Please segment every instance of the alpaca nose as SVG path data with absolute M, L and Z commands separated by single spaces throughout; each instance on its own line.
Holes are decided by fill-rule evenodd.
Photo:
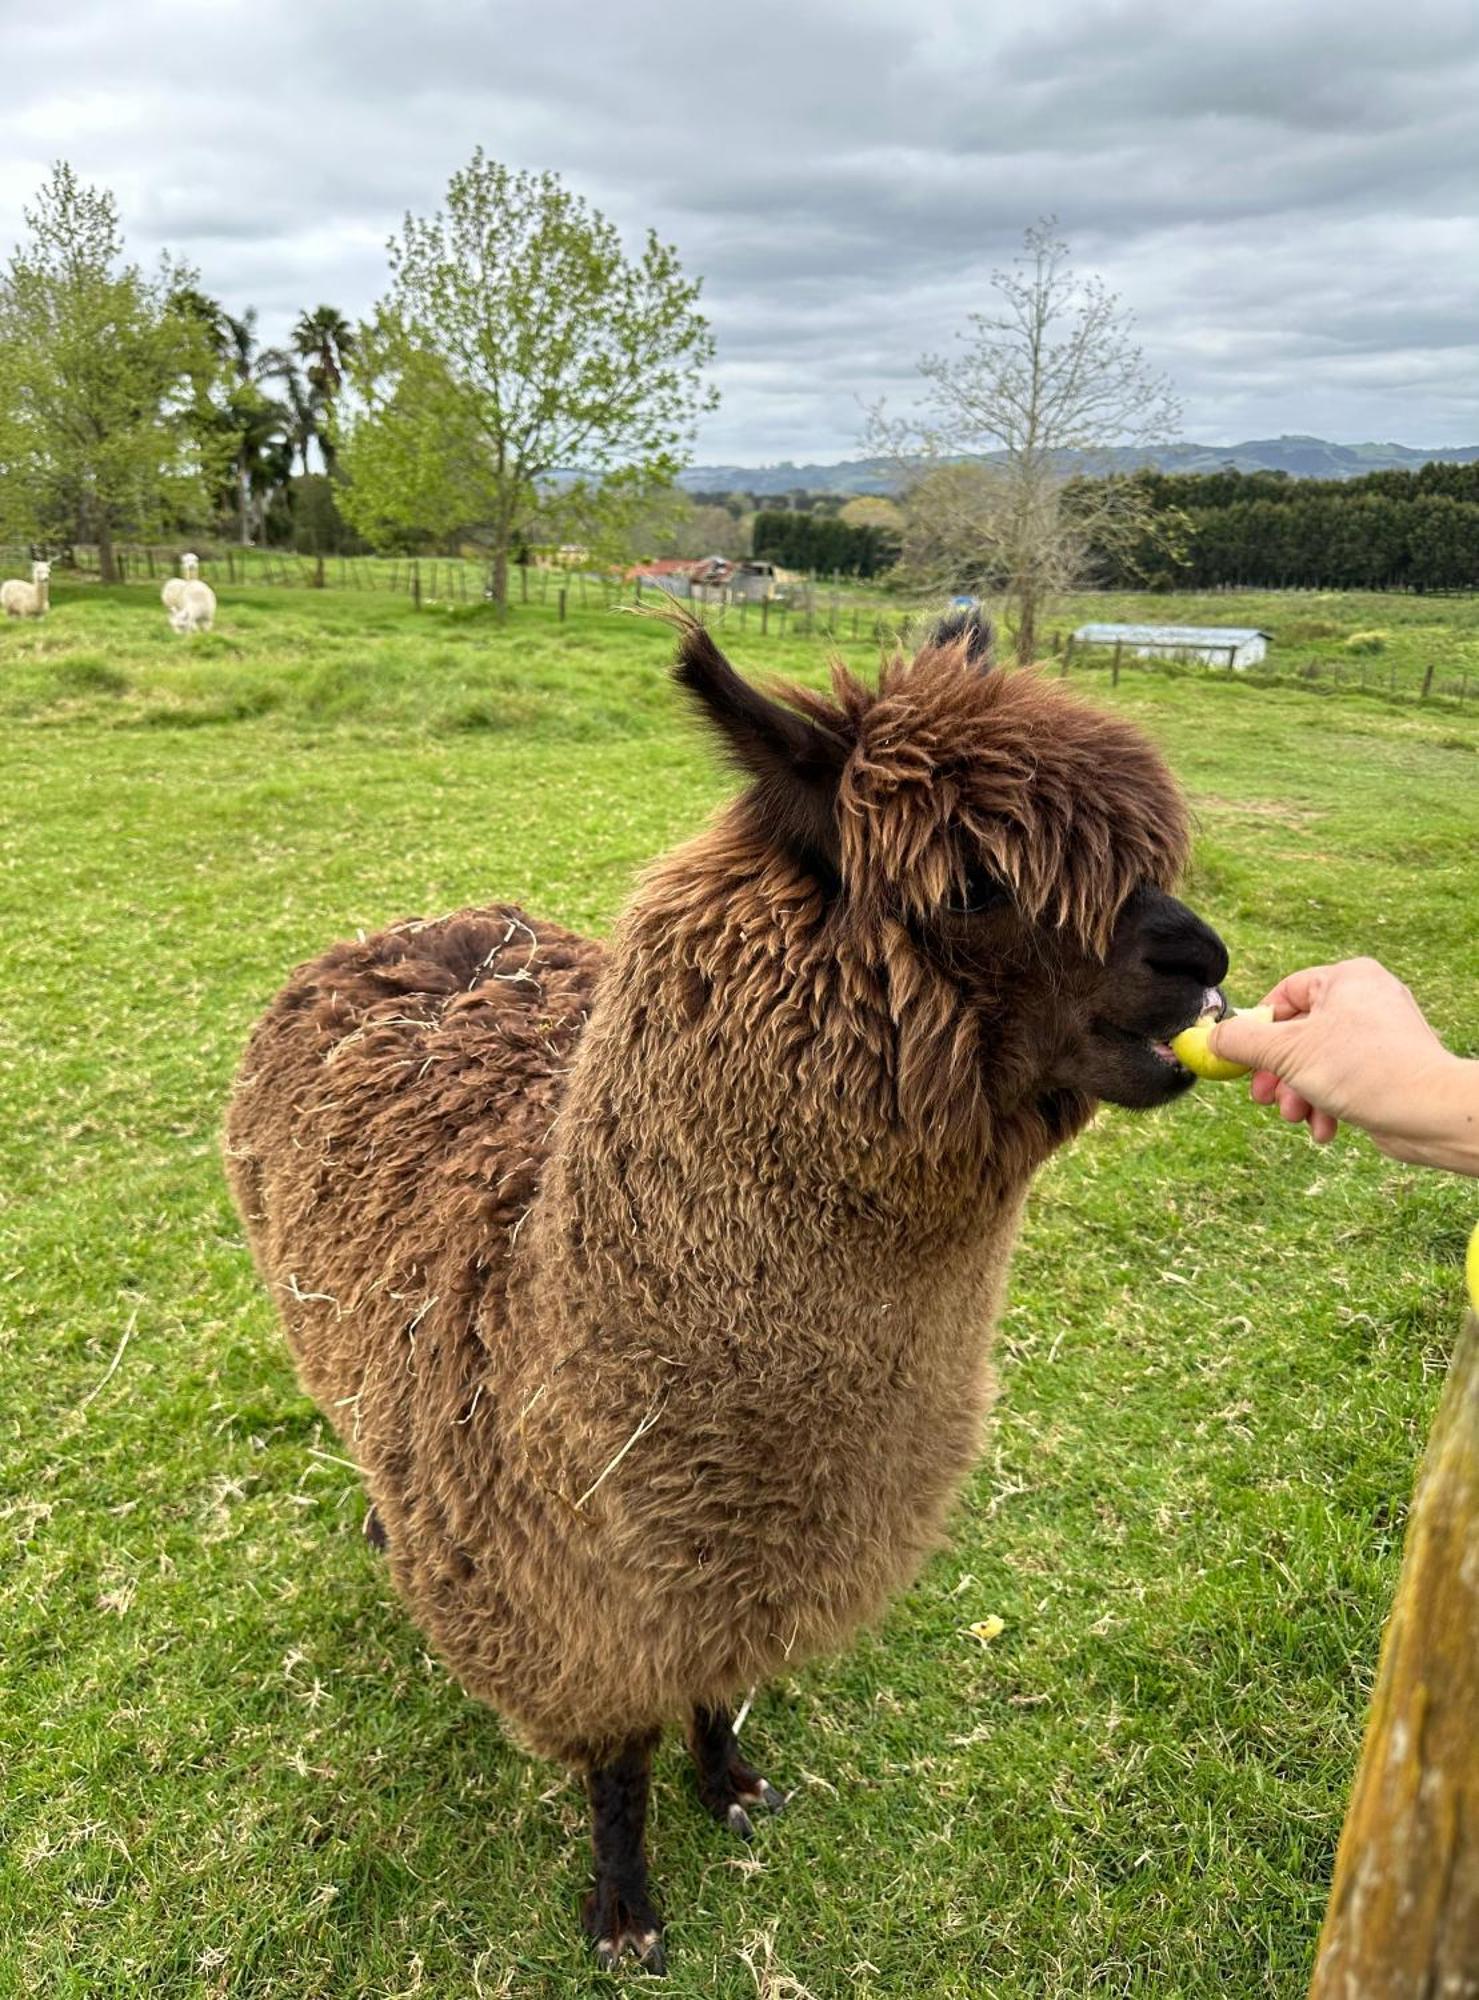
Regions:
M 1143 960 L 1150 970 L 1163 977 L 1190 978 L 1208 989 L 1220 987 L 1227 974 L 1230 957 L 1220 936 L 1190 908 L 1177 899 L 1158 891 L 1141 891 L 1147 900 L 1141 912 L 1139 943 Z

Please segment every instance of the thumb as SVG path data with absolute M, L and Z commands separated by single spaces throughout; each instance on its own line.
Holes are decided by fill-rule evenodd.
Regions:
M 1280 1073 L 1292 1051 L 1296 1021 L 1275 1022 L 1266 1017 L 1266 1010 L 1260 1009 L 1232 1015 L 1214 1025 L 1210 1032 L 1208 1044 L 1215 1056 L 1250 1067 Z

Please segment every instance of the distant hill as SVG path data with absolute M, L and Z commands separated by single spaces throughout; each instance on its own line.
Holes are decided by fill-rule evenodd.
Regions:
M 1434 461 L 1468 463 L 1479 460 L 1479 445 L 1423 449 L 1388 443 L 1336 444 L 1313 436 L 1290 435 L 1224 446 L 1181 442 L 1150 450 L 1117 449 L 1094 463 L 1094 470 L 1125 469 L 1148 464 L 1169 472 L 1211 472 L 1230 467 L 1242 472 L 1276 471 L 1300 478 L 1342 479 L 1387 469 L 1409 470 Z M 894 466 L 882 459 L 859 459 L 830 464 L 784 462 L 769 466 L 711 465 L 689 467 L 680 477 L 680 484 L 689 491 L 715 493 L 742 491 L 766 498 L 801 489 L 813 493 L 877 494 L 892 491 L 898 480 Z

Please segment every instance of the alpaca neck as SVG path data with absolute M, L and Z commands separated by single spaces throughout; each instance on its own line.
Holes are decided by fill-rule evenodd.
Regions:
M 36 593 L 38 610 L 45 612 L 49 607 L 49 578 L 43 576 L 35 579 L 34 586 Z
M 906 1044 L 896 1001 L 822 939 L 827 914 L 804 884 L 706 878 L 703 842 L 665 866 L 620 931 L 571 1074 L 543 1221 L 641 1257 L 656 1284 L 674 1293 L 751 1298 L 776 1315 L 816 1320 L 834 1299 L 846 1311 L 862 1285 L 925 1298 L 955 1283 L 996 1281 L 1030 1174 L 1082 1115 L 1060 1118 L 1036 1103 L 992 1114 L 982 1092 L 959 1087 L 922 1111 L 906 1100 L 962 1060 L 952 1044 L 937 1060 Z M 693 908 L 719 913 L 709 928 L 689 919 Z M 994 1275 L 978 1265 L 983 1243 L 994 1260 Z

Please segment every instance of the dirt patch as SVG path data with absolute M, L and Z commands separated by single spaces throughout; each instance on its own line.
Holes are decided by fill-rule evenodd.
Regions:
M 1297 807 L 1281 801 L 1253 799 L 1230 799 L 1219 794 L 1196 794 L 1192 803 L 1199 814 L 1226 815 L 1277 824 L 1292 828 L 1303 828 L 1327 816 L 1323 810 Z

